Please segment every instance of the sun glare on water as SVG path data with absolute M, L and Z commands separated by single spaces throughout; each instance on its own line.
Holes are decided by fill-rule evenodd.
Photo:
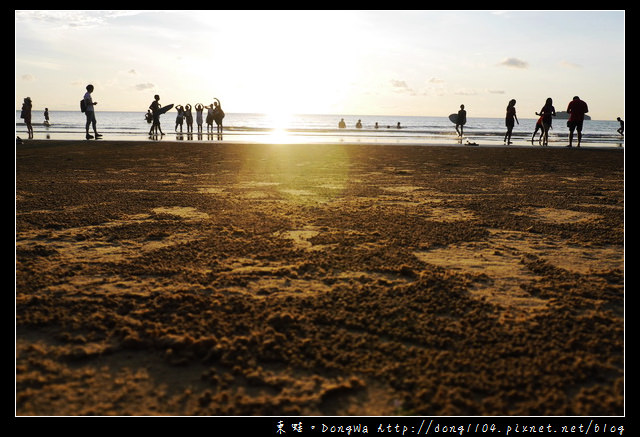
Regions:
M 291 143 L 294 137 L 290 134 L 289 130 L 291 118 L 291 114 L 284 111 L 274 111 L 267 114 L 271 128 L 268 132 L 269 142 L 276 144 L 283 143 Z

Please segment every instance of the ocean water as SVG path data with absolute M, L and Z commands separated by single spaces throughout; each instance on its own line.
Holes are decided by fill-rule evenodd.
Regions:
M 223 136 L 208 134 L 205 122 L 202 134 L 198 134 L 194 116 L 193 134 L 187 134 L 187 124 L 183 122 L 182 133 L 175 131 L 175 120 L 176 112 L 172 110 L 161 116 L 161 126 L 165 135 L 161 137 L 148 137 L 150 125 L 145 121 L 145 112 L 96 112 L 98 130 L 105 140 L 152 141 L 179 141 L 278 143 L 322 143 L 416 145 L 449 145 L 473 143 L 480 145 L 501 146 L 506 131 L 503 118 L 469 118 L 464 128 L 463 139 L 458 138 L 454 126 L 447 117 L 307 114 L 293 115 L 285 119 L 275 119 L 265 114 L 239 113 L 227 113 L 224 120 Z M 43 126 L 44 117 L 43 112 L 34 110 L 31 115 L 35 139 L 84 139 L 86 117 L 80 111 L 50 111 L 50 126 Z M 586 147 L 624 147 L 624 140 L 617 132 L 619 125 L 617 121 L 586 120 L 584 124 L 582 145 Z M 537 119 L 519 119 L 520 123 L 513 128 L 512 141 L 514 146 L 532 146 L 531 139 Z M 564 119 L 555 119 L 549 138 L 549 147 L 567 146 L 568 142 L 568 129 Z M 16 111 L 16 135 L 27 139 L 27 129 L 20 117 L 20 111 Z M 338 123 L 343 117 L 348 127 L 339 130 Z M 363 127 L 356 129 L 355 124 L 360 119 Z M 538 146 L 538 133 L 533 145 Z

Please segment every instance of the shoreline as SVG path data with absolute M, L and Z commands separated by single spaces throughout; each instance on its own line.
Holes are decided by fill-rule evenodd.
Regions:
M 153 138 L 146 135 L 140 136 L 123 136 L 117 139 L 90 139 L 78 138 L 75 134 L 65 138 L 38 138 L 28 139 L 18 136 L 20 140 L 19 145 L 42 143 L 52 145 L 59 143 L 85 143 L 96 142 L 105 144 L 142 143 L 206 144 L 213 145 L 221 144 L 236 145 L 251 145 L 255 144 L 274 145 L 282 144 L 303 146 L 308 145 L 351 145 L 374 146 L 390 146 L 480 148 L 545 149 L 556 149 L 567 148 L 568 141 L 556 141 L 548 146 L 542 146 L 535 142 L 514 139 L 512 145 L 506 145 L 501 140 L 479 139 L 473 139 L 465 137 L 461 140 L 454 138 L 447 140 L 433 140 L 427 141 L 400 139 L 396 139 L 381 137 L 375 140 L 359 138 L 350 138 L 346 136 L 314 136 L 304 135 L 307 141 L 296 141 L 296 135 L 286 136 L 286 141 L 282 141 L 283 136 L 277 133 L 271 135 L 267 134 L 261 135 L 262 141 L 254 135 L 233 134 L 223 133 L 223 139 L 217 139 L 218 134 L 177 134 L 172 132 L 163 137 Z M 594 143 L 583 142 L 580 148 L 574 145 L 573 149 L 606 150 L 613 150 L 624 151 L 624 144 Z
M 16 415 L 339 416 L 624 416 L 624 155 L 620 149 L 582 148 L 585 154 L 561 147 L 489 147 L 332 144 L 290 144 L 186 143 L 178 141 L 32 140 L 16 147 Z

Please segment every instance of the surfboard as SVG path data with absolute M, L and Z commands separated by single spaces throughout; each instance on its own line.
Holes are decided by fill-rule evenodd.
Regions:
M 458 118 L 458 114 L 456 113 L 452 114 L 450 114 L 448 118 L 452 123 L 457 124 Z
M 174 107 L 174 104 L 170 104 L 163 107 L 159 110 L 159 114 L 163 114 L 165 113 Z

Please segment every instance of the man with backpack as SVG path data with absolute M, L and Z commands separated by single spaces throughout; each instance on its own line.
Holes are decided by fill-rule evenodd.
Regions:
M 89 134 L 89 129 L 90 125 L 92 125 L 96 140 L 97 139 L 103 136 L 97 132 L 96 121 L 94 107 L 97 103 L 92 101 L 91 93 L 92 93 L 94 89 L 93 85 L 90 84 L 86 86 L 86 92 L 82 101 L 81 102 L 81 110 L 85 113 L 86 117 L 86 139 L 93 139 L 95 137 L 93 136 Z

